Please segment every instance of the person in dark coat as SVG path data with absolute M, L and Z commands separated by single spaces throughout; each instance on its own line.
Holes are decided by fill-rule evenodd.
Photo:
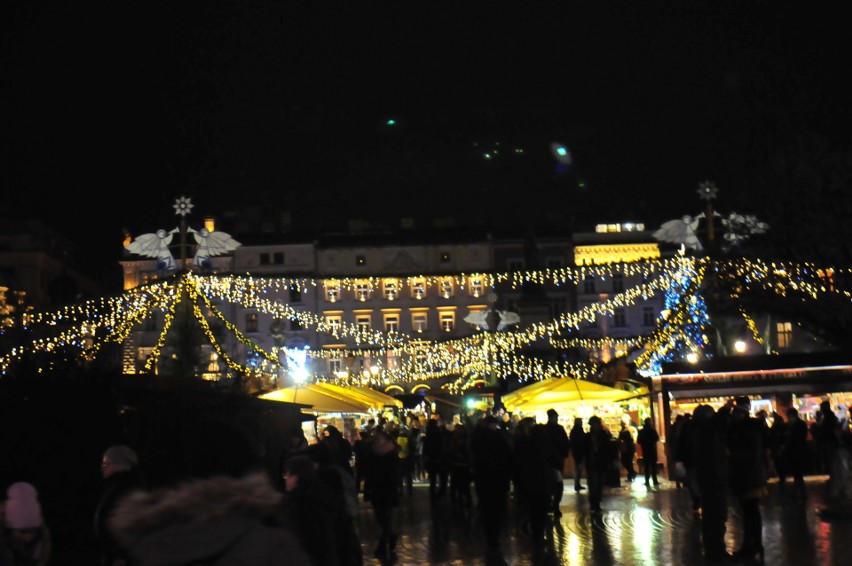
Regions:
M 683 417 L 683 424 L 674 451 L 676 462 L 680 462 L 684 469 L 684 474 L 681 481 L 688 489 L 692 503 L 693 510 L 698 514 L 701 508 L 702 502 L 696 479 L 696 466 L 694 456 L 694 451 L 695 433 L 693 420 L 693 416 L 686 413 Z
M 556 518 L 561 517 L 560 505 L 564 490 L 563 475 L 565 459 L 571 454 L 570 449 L 570 440 L 564 427 L 558 422 L 558 412 L 552 408 L 547 411 L 547 421 L 546 425 L 551 447 L 551 457 L 550 455 L 551 466 L 556 470 L 552 500 L 552 510 Z
M 529 519 L 532 542 L 534 552 L 542 552 L 545 547 L 545 526 L 549 507 L 551 503 L 553 470 L 548 458 L 549 442 L 546 425 L 536 423 L 533 417 L 524 417 L 519 422 L 514 433 L 514 479 L 519 502 Z
M 743 530 L 743 537 L 741 546 L 733 555 L 738 558 L 762 560 L 764 551 L 762 540 L 762 518 L 759 503 L 761 498 L 768 495 L 767 480 L 767 471 L 765 465 L 764 431 L 757 419 L 750 417 L 749 412 L 750 403 L 747 397 L 738 397 L 732 409 L 727 437 L 730 467 L 729 472 L 731 492 L 741 507 Z
M 339 552 L 338 531 L 335 527 L 336 512 L 339 505 L 334 501 L 335 496 L 330 488 L 317 475 L 318 464 L 306 454 L 297 454 L 286 460 L 284 473 L 285 493 L 282 502 L 283 520 L 284 526 L 294 533 L 312 560 L 317 565 L 339 566 L 341 562 Z
M 569 440 L 571 455 L 574 461 L 574 488 L 577 493 L 585 488 L 581 483 L 581 475 L 582 471 L 586 466 L 586 461 L 588 448 L 587 435 L 584 429 L 582 418 L 576 417 L 569 435 Z
M 501 530 L 506 517 L 508 494 L 510 489 L 513 466 L 512 450 L 507 435 L 500 429 L 496 416 L 488 415 L 476 424 L 472 438 L 471 445 L 473 479 L 477 498 L 477 504 L 486 539 L 488 558 L 496 560 L 501 556 L 499 543 Z
M 652 480 L 655 488 L 659 486 L 659 482 L 657 476 L 657 448 L 660 438 L 659 434 L 654 427 L 650 418 L 645 418 L 643 428 L 637 433 L 637 442 L 642 450 L 642 455 L 645 479 L 645 486 L 649 487 Z
M 144 488 L 145 482 L 139 468 L 139 459 L 137 453 L 131 447 L 121 444 L 108 447 L 102 455 L 101 464 L 101 474 L 104 481 L 94 516 L 93 529 L 100 551 L 100 566 L 116 566 L 126 564 L 128 559 L 125 551 L 117 545 L 107 526 L 107 522 L 114 510 L 119 500 L 134 490 Z
M 437 499 L 445 495 L 448 485 L 449 463 L 447 451 L 448 430 L 436 419 L 430 419 L 427 423 L 424 436 L 422 440 L 424 465 L 429 479 L 429 492 L 432 499 Z
M 637 474 L 634 464 L 636 449 L 635 441 L 631 430 L 626 422 L 622 422 L 618 438 L 619 442 L 620 459 L 622 467 L 626 470 L 628 482 L 633 482 Z
M 797 409 L 790 407 L 787 411 L 788 420 L 785 426 L 780 450 L 784 461 L 786 470 L 793 477 L 793 497 L 803 499 L 807 496 L 803 475 L 808 456 L 807 438 L 808 434 L 807 426 L 803 420 L 799 418 Z
M 587 474 L 588 478 L 590 511 L 599 514 L 602 510 L 601 505 L 604 485 L 606 480 L 606 476 L 612 467 L 615 456 L 612 452 L 611 442 L 612 434 L 603 424 L 599 416 L 593 415 L 588 420 L 590 429 L 588 433 Z
M 702 506 L 701 518 L 703 551 L 708 563 L 719 563 L 730 561 L 732 557 L 727 551 L 724 539 L 728 514 L 728 486 L 729 472 L 726 439 L 730 404 L 717 413 L 710 405 L 702 404 L 695 409 L 690 426 L 692 438 L 691 446 L 695 472 L 696 485 Z
M 363 565 L 363 559 L 359 536 L 357 530 L 357 518 L 359 510 L 359 503 L 353 475 L 343 468 L 335 459 L 327 444 L 322 441 L 308 447 L 304 454 L 313 461 L 317 478 L 327 489 L 331 496 L 332 526 L 334 530 L 338 561 L 341 566 L 359 566 Z
M 335 426 L 329 425 L 325 427 L 320 443 L 325 443 L 329 446 L 334 462 L 343 469 L 354 476 L 354 471 L 352 467 L 352 459 L 354 452 L 352 445 Z
M 118 543 L 126 547 L 132 566 L 151 566 L 167 564 L 204 564 L 208 566 L 247 564 L 270 566 L 281 564 L 307 566 L 314 564 L 292 532 L 280 523 L 282 493 L 271 483 L 268 471 L 264 469 L 256 446 L 246 432 L 221 419 L 199 419 L 183 430 L 182 451 L 173 455 L 180 471 L 170 484 L 160 488 L 134 491 L 119 501 L 108 524 Z
M 365 499 L 369 501 L 373 508 L 375 518 L 381 532 L 379 540 L 373 555 L 383 561 L 395 561 L 395 549 L 398 535 L 395 530 L 394 519 L 394 510 L 399 504 L 399 492 L 398 487 L 400 479 L 399 459 L 397 453 L 397 446 L 390 434 L 384 430 L 378 429 L 373 433 L 371 458 L 365 485 Z

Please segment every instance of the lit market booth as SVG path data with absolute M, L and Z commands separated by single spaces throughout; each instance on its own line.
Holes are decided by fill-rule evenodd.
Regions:
M 680 414 L 692 413 L 699 404 L 707 404 L 718 410 L 730 397 L 745 396 L 750 397 L 752 415 L 764 409 L 770 417 L 773 411 L 785 416 L 787 407 L 795 407 L 803 420 L 810 425 L 821 401 L 828 400 L 834 410 L 840 406 L 848 408 L 852 402 L 852 357 L 837 353 L 802 353 L 770 356 L 732 356 L 696 363 L 672 363 L 663 365 L 663 374 L 652 379 L 653 402 L 662 417 L 666 436 L 673 418 Z
M 584 429 L 588 431 L 588 418 L 597 414 L 612 433 L 614 442 L 620 430 L 622 421 L 627 420 L 634 426 L 639 426 L 650 413 L 649 397 L 647 387 L 631 391 L 615 388 L 584 380 L 566 377 L 547 379 L 504 395 L 502 401 L 507 411 L 521 415 L 535 417 L 537 422 L 547 422 L 546 411 L 552 408 L 558 412 L 560 424 L 570 430 L 576 417 L 583 419 Z M 574 462 L 572 458 L 566 458 L 563 473 L 564 477 L 574 477 Z
M 306 405 L 301 412 L 315 416 L 312 422 L 303 423 L 303 429 L 309 442 L 315 442 L 318 434 L 325 426 L 331 425 L 337 427 L 348 439 L 353 431 L 358 429 L 367 419 L 376 417 L 386 410 L 402 409 L 402 402 L 383 393 L 364 387 L 343 387 L 326 383 L 313 383 L 294 387 L 281 388 L 259 396 L 262 399 Z
M 592 414 L 600 416 L 605 425 L 616 435 L 624 414 L 629 415 L 631 422 L 640 423 L 649 410 L 648 391 L 644 388 L 632 391 L 614 388 L 589 381 L 567 377 L 543 380 L 503 395 L 501 400 L 509 412 L 518 412 L 524 416 L 534 416 L 538 422 L 546 422 L 546 411 L 553 407 L 559 414 L 560 423 L 570 428 L 575 417 L 579 417 L 586 421 Z

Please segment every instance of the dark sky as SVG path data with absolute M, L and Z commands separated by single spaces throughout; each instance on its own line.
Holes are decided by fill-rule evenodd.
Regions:
M 296 219 L 334 228 L 344 218 L 427 215 L 534 219 L 558 210 L 578 218 L 629 217 L 652 225 L 702 209 L 695 191 L 705 178 L 720 187 L 720 207 L 749 207 L 749 186 L 778 142 L 810 130 L 848 148 L 850 129 L 848 62 L 837 62 L 848 45 L 838 9 L 789 1 L 726 0 L 451 3 L 405 2 L 347 2 L 345 9 L 314 1 L 140 1 L 80 2 L 8 0 L 0 4 L 0 180 L 6 214 L 40 218 L 88 243 L 109 261 L 119 256 L 122 228 L 136 234 L 177 225 L 171 205 L 181 194 L 192 198 L 197 212 L 215 214 L 241 203 L 291 208 Z M 571 150 L 572 164 L 559 170 L 550 143 L 563 143 Z

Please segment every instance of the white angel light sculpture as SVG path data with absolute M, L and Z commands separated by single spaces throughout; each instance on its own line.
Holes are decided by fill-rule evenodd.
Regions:
M 160 229 L 155 233 L 142 234 L 123 247 L 129 251 L 136 254 L 157 259 L 157 270 L 174 270 L 177 266 L 169 247 L 174 234 L 178 232 L 177 228 L 168 232 L 164 229 Z
M 488 323 L 487 319 L 490 309 L 486 309 L 469 313 L 463 320 L 477 327 L 482 330 L 488 330 Z
M 499 316 L 499 321 L 497 329 L 499 331 L 505 330 L 508 326 L 515 325 L 520 323 L 520 317 L 518 313 L 508 311 L 504 311 L 498 310 L 497 312 Z
M 210 267 L 210 257 L 225 254 L 233 251 L 242 244 L 226 233 L 219 231 L 210 232 L 205 227 L 198 231 L 190 228 L 187 230 L 192 233 L 198 245 L 193 261 L 193 265 L 202 268 Z
M 653 233 L 654 238 L 661 241 L 684 245 L 687 248 L 693 249 L 697 251 L 702 251 L 703 247 L 696 234 L 700 219 L 704 218 L 706 214 L 702 213 L 693 218 L 689 215 L 685 215 L 680 219 L 676 219 L 664 222 L 658 230 Z
M 476 326 L 480 329 L 485 331 L 489 330 L 488 316 L 492 309 L 483 310 L 472 312 L 465 317 L 464 321 Z M 517 313 L 506 311 L 494 310 L 499 316 L 499 321 L 496 330 L 500 331 L 504 330 L 509 326 L 520 323 L 520 318 Z
M 721 222 L 724 230 L 725 249 L 728 250 L 740 245 L 751 236 L 766 233 L 769 228 L 768 224 L 758 220 L 754 215 L 742 215 L 732 211 L 727 218 L 723 218 Z

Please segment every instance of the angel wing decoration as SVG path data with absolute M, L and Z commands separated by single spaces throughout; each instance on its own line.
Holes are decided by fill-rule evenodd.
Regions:
M 472 312 L 465 317 L 464 321 L 474 325 L 478 327 L 483 330 L 488 330 L 488 325 L 487 318 L 489 310 L 481 310 L 479 311 Z
M 198 245 L 193 261 L 193 265 L 200 267 L 208 267 L 210 262 L 209 257 L 225 254 L 231 252 L 242 245 L 228 234 L 224 232 L 217 231 L 211 232 L 204 228 L 198 231 L 190 228 L 189 230 L 193 235 Z
M 701 243 L 697 237 L 696 232 L 700 219 L 704 217 L 704 212 L 693 218 L 687 214 L 680 219 L 671 220 L 663 223 L 659 229 L 652 234 L 657 240 L 662 241 L 685 245 L 687 248 L 691 248 L 699 251 L 703 249 Z
M 520 321 L 520 317 L 518 313 L 506 311 L 502 311 L 498 310 L 499 319 L 499 323 L 497 329 L 499 331 L 504 330 L 507 326 L 518 324 Z
M 157 258 L 157 267 L 161 270 L 172 270 L 176 269 L 176 264 L 169 247 L 174 235 L 178 230 L 174 229 L 168 233 L 163 228 L 154 233 L 142 234 L 123 247 L 129 251 L 136 254 L 144 256 Z
M 769 227 L 767 223 L 759 221 L 754 215 L 741 215 L 733 211 L 728 217 L 721 220 L 724 232 L 725 247 L 728 249 L 736 247 L 740 245 L 751 236 L 766 233 Z

